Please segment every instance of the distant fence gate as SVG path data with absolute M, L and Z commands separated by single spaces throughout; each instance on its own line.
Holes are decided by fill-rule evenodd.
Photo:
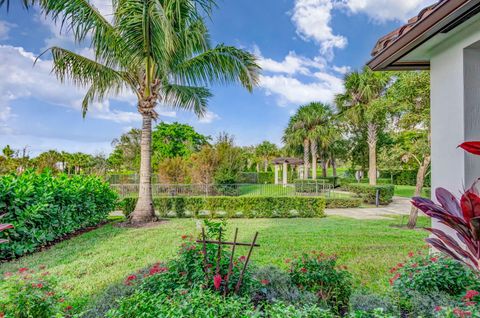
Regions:
M 156 183 L 152 184 L 153 197 L 178 196 L 320 196 L 329 196 L 333 189 L 333 185 L 325 182 L 310 182 L 312 183 L 278 185 L 270 184 L 211 184 L 207 185 L 199 184 L 160 184 Z M 111 184 L 111 187 L 122 197 L 134 196 L 138 195 L 139 185 L 135 183 L 129 184 Z

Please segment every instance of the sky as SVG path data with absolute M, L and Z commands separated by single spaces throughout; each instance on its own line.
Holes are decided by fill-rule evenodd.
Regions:
M 314 101 L 331 104 L 334 96 L 342 91 L 342 80 L 346 72 L 360 68 L 370 59 L 370 53 L 378 38 L 399 26 L 435 0 L 218 0 L 218 4 L 208 24 L 213 44 L 233 45 L 255 53 L 262 70 L 259 86 L 251 94 L 239 86 L 211 86 L 212 96 L 205 118 L 197 118 L 194 114 L 169 108 L 165 104 L 158 107 L 161 121 L 188 123 L 201 133 L 215 137 L 222 131 L 234 135 L 237 145 L 255 145 L 266 139 L 280 145 L 283 131 L 291 115 L 302 105 Z M 110 154 L 112 140 L 132 128 L 141 128 L 140 116 L 136 112 L 135 97 L 130 91 L 93 105 L 84 120 L 81 114 L 81 103 L 85 90 L 69 84 L 61 84 L 51 73 L 51 57 L 47 54 L 40 57 L 34 65 L 34 60 L 51 45 L 64 47 L 89 57 L 93 56 L 88 43 L 75 43 L 71 35 L 61 31 L 58 25 L 42 16 L 38 9 L 25 11 L 13 0 L 8 13 L 5 7 L 0 9 L 0 148 L 8 144 L 15 149 L 27 147 L 31 156 L 50 149 L 72 152 L 80 151 L 93 154 Z M 111 0 L 90 0 L 107 19 L 111 14 Z

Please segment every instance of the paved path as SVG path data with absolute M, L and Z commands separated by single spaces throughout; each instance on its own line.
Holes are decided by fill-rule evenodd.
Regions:
M 356 219 L 391 219 L 390 215 L 408 215 L 410 212 L 410 199 L 401 197 L 394 197 L 392 203 L 387 206 L 382 206 L 378 207 L 352 208 L 326 209 L 327 216 L 334 215 L 353 218 Z

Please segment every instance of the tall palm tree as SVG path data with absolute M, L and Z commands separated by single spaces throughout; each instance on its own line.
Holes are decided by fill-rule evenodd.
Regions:
M 308 180 L 309 162 L 310 153 L 312 158 L 312 178 L 316 180 L 317 174 L 317 166 L 319 145 L 324 148 L 331 138 L 331 126 L 328 124 L 331 119 L 331 110 L 327 105 L 316 102 L 311 103 L 300 107 L 295 114 L 291 117 L 284 135 L 284 142 L 288 145 L 295 147 L 303 143 L 304 163 L 305 171 L 304 178 Z
M 278 155 L 278 147 L 274 144 L 268 141 L 263 141 L 263 142 L 256 146 L 255 149 L 255 153 L 258 158 L 263 161 L 264 167 L 264 172 L 267 172 L 269 163 L 274 157 Z
M 387 73 L 381 72 L 373 72 L 369 67 L 364 67 L 361 72 L 355 71 L 347 74 L 344 81 L 345 91 L 343 94 L 338 94 L 335 99 L 337 106 L 342 114 L 348 117 L 355 125 L 362 126 L 366 126 L 367 132 L 367 142 L 369 150 L 369 171 L 368 173 L 370 185 L 376 185 L 377 174 L 376 157 L 376 148 L 378 131 L 385 119 L 386 110 L 384 100 L 382 97 L 390 81 L 390 77 Z
M 140 172 L 139 198 L 135 209 L 131 216 L 130 222 L 148 222 L 155 218 L 151 186 L 151 139 L 152 121 L 159 117 L 155 109 L 158 103 L 193 111 L 198 115 L 204 114 L 211 92 L 205 87 L 213 82 L 224 83 L 240 83 L 250 92 L 258 81 L 259 68 L 253 55 L 243 50 L 223 45 L 211 46 L 203 15 L 208 15 L 215 4 L 213 0 L 112 0 L 113 22 L 109 23 L 90 2 L 81 0 L 39 0 L 38 4 L 42 7 L 43 12 L 62 24 L 62 27 L 71 30 L 77 40 L 81 41 L 89 37 L 95 54 L 95 61 L 63 48 L 53 47 L 49 49 L 53 57 L 53 71 L 61 82 L 69 80 L 78 86 L 88 88 L 82 104 L 84 117 L 92 101 L 101 101 L 126 89 L 134 91 L 138 99 L 137 108 L 142 118 L 141 155 Z

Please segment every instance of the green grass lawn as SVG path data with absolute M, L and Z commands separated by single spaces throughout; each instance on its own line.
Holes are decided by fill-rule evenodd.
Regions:
M 255 231 L 259 231 L 259 248 L 254 249 L 253 262 L 259 265 L 275 264 L 286 269 L 284 260 L 309 251 L 315 250 L 338 255 L 340 264 L 346 265 L 353 274 L 358 286 L 363 285 L 381 292 L 388 284 L 388 269 L 404 259 L 409 251 L 421 249 L 425 246 L 424 239 L 428 234 L 421 230 L 408 230 L 390 226 L 400 223 L 400 219 L 390 220 L 368 220 L 362 221 L 337 217 L 329 217 L 320 219 L 235 219 L 229 221 L 229 237 L 235 227 L 239 227 L 239 240 L 244 241 L 251 241 Z M 88 233 L 60 243 L 49 249 L 0 266 L 0 273 L 14 271 L 21 267 L 33 267 L 45 264 L 50 272 L 57 275 L 60 283 L 77 300 L 76 305 L 82 305 L 110 284 L 124 279 L 128 274 L 157 261 L 172 257 L 180 244 L 182 234 L 198 233 L 195 220 L 189 219 L 173 219 L 155 228 L 132 229 L 118 228 L 110 224 Z M 426 225 L 427 220 L 421 217 L 420 224 Z M 238 253 L 247 253 L 245 249 Z
M 394 194 L 395 196 L 406 197 L 410 198 L 413 197 L 415 189 L 415 186 L 400 185 L 396 185 Z M 422 194 L 423 196 L 427 197 L 427 195 L 425 191 L 425 189 L 423 189 Z
M 248 185 L 240 185 L 239 190 L 241 196 L 291 196 L 295 195 L 295 187 L 291 186 L 284 187 L 283 185 L 269 184 L 252 184 Z

